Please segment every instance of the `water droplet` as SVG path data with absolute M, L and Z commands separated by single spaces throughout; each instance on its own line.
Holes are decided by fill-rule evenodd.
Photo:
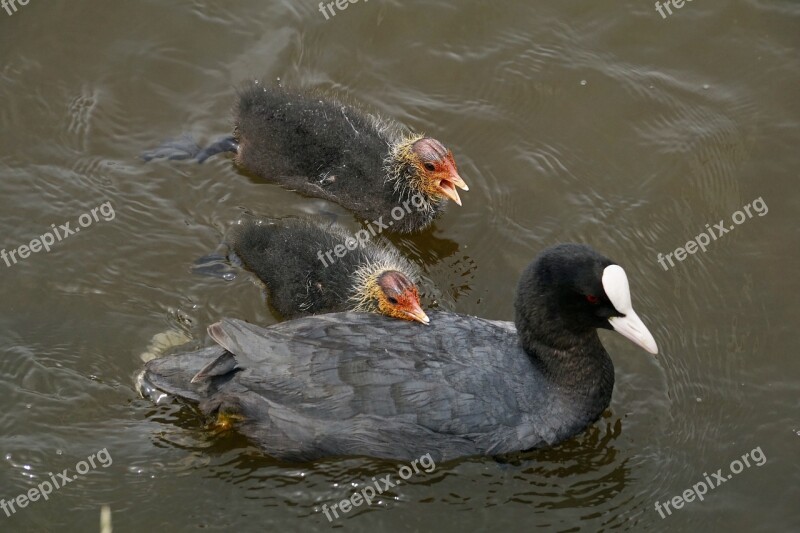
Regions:
M 223 275 L 223 279 L 226 281 L 232 281 L 236 279 L 236 274 L 234 273 L 227 273 Z
M 710 89 L 710 85 L 708 84 L 704 84 L 703 87 L 704 90 L 706 90 Z
M 581 80 L 580 84 L 583 86 L 586 86 L 587 85 L 587 81 L 585 80 Z

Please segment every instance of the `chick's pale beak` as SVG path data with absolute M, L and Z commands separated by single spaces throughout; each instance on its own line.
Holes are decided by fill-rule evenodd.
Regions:
M 419 305 L 418 303 L 414 302 L 409 307 L 409 309 L 404 309 L 403 311 L 409 318 L 413 320 L 421 323 L 425 325 L 429 325 L 430 321 L 429 317 L 425 313 Z
M 439 189 L 442 194 L 460 206 L 462 205 L 460 198 L 456 189 L 457 187 L 465 191 L 469 191 L 469 188 L 462 178 L 461 178 L 456 169 L 453 165 L 448 164 L 449 176 L 445 179 L 441 180 L 439 184 Z

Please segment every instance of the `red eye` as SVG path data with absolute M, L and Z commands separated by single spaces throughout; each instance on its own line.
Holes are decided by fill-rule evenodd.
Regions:
M 596 304 L 599 303 L 599 299 L 597 296 L 591 295 L 586 295 L 586 298 L 588 302 L 592 304 Z

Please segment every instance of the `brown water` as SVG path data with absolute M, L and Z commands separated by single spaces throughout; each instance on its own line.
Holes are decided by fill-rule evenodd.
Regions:
M 201 166 L 184 162 L 142 163 L 138 153 L 184 131 L 205 142 L 229 131 L 235 87 L 252 78 L 335 90 L 443 140 L 454 152 L 471 190 L 430 232 L 394 241 L 423 267 L 432 286 L 427 297 L 447 309 L 508 321 L 517 275 L 540 248 L 559 241 L 587 241 L 625 267 L 631 280 L 635 306 L 659 342 L 661 354 L 655 359 L 614 333 L 601 334 L 618 370 L 614 398 L 607 415 L 584 434 L 554 449 L 528 453 L 508 463 L 476 458 L 440 465 L 334 522 L 352 531 L 710 531 L 797 531 L 799 527 L 800 367 L 796 334 L 800 309 L 797 172 L 800 167 L 800 4 L 792 0 L 690 1 L 663 19 L 648 0 L 603 3 L 556 0 L 525 2 L 375 0 L 353 4 L 326 22 L 315 0 L 168 3 L 153 1 L 32 1 L 10 16 L 0 8 L 0 213 L 3 249 L 10 251 L 57 226 L 110 202 L 82 231 L 9 267 L 0 262 L 3 303 L 0 315 L 0 497 L 10 500 L 104 448 L 112 459 L 52 494 L 0 518 L 1 531 L 97 531 L 101 505 L 110 505 L 116 531 L 328 530 L 321 508 L 348 497 L 374 477 L 396 472 L 399 465 L 361 458 L 327 460 L 308 465 L 278 465 L 237 435 L 212 436 L 195 413 L 139 399 L 133 377 L 154 334 L 181 330 L 201 346 L 206 325 L 225 315 L 265 324 L 275 322 L 247 275 L 230 282 L 190 274 L 191 262 L 214 249 L 228 224 L 246 211 L 272 215 L 333 211 L 355 228 L 355 219 L 339 209 L 251 179 L 221 156 Z M 656 260 L 702 232 L 760 197 L 767 208 L 706 247 L 665 271 Z M 766 457 L 716 488 L 662 519 L 654 506 L 672 499 L 755 448 Z

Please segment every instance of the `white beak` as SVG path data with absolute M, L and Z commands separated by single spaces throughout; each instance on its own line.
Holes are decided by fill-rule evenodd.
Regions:
M 603 286 L 607 296 L 618 312 L 625 316 L 609 318 L 609 322 L 613 329 L 650 353 L 654 354 L 658 353 L 657 345 L 652 335 L 632 308 L 628 281 L 624 270 L 619 265 L 610 265 L 604 269 L 602 280 Z
M 652 354 L 658 354 L 658 347 L 652 335 L 635 312 L 631 309 L 624 317 L 613 317 L 609 318 L 609 322 L 615 331 L 619 333 Z

